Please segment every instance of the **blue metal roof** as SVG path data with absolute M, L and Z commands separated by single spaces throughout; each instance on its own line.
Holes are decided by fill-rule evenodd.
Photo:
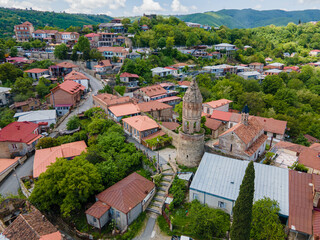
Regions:
M 196 190 L 212 195 L 235 201 L 238 197 L 240 185 L 244 176 L 246 168 L 249 162 L 221 156 L 209 153 L 205 153 L 192 182 L 190 188 Z M 266 197 L 278 201 L 280 208 L 280 214 L 284 216 L 289 216 L 289 173 L 288 169 L 284 169 L 257 163 L 254 163 L 255 171 L 255 189 L 254 200 L 258 200 Z

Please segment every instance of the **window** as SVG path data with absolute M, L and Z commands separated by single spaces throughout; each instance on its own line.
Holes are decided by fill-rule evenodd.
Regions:
M 120 212 L 118 211 L 116 211 L 116 217 L 119 218 L 120 218 Z
M 93 218 L 93 222 L 96 222 L 96 218 L 94 216 Z
M 218 203 L 218 207 L 221 208 L 226 208 L 226 206 L 225 202 L 223 202 L 219 201 Z
M 273 133 L 273 138 L 276 138 L 276 133 Z
M 193 199 L 195 200 L 199 200 L 199 195 L 195 193 L 193 193 Z
M 232 152 L 232 149 L 233 145 L 231 144 L 230 148 L 230 152 Z
M 12 144 L 12 148 L 15 149 L 17 149 L 17 145 L 16 144 Z

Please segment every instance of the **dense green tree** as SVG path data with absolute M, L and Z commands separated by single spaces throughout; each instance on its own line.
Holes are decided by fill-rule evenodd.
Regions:
M 189 211 L 189 217 L 192 219 L 190 228 L 193 233 L 200 237 L 198 239 L 209 239 L 222 238 L 226 238 L 226 233 L 230 228 L 230 216 L 226 213 L 220 209 L 210 208 L 206 205 L 202 205 L 197 199 L 191 202 L 191 207 Z M 172 219 L 174 225 L 174 218 L 173 220 Z
M 98 61 L 103 60 L 104 58 L 102 55 L 102 53 L 98 51 L 99 50 L 93 48 L 93 49 L 90 50 L 90 59 L 92 59 Z
M 0 109 L 0 128 L 2 128 L 15 121 L 14 117 L 12 117 L 16 114 L 15 113 L 14 111 L 8 108 L 2 108 L 4 109 Z
M 86 50 L 90 49 L 90 43 L 88 39 L 89 38 L 83 37 L 85 36 L 80 36 L 78 41 L 76 45 L 75 44 L 75 48 L 79 51 L 82 52 Z
M 44 137 L 46 138 L 41 138 L 38 142 L 36 146 L 36 149 L 40 149 L 49 148 L 53 147 L 58 146 L 60 145 L 59 140 L 56 138 L 48 137 Z
M 0 79 L 3 85 L 7 85 L 9 86 L 14 83 L 14 82 L 18 77 L 22 77 L 23 76 L 23 72 L 12 64 L 10 63 L 3 63 L 5 64 L 0 64 Z
M 159 37 L 158 44 L 157 43 L 158 47 L 162 48 L 161 49 L 165 47 L 166 45 L 166 39 L 163 37 L 161 37 L 160 39 Z
M 264 93 L 269 94 L 267 93 L 274 94 L 279 90 L 279 89 L 284 87 L 284 83 L 282 79 L 277 75 L 274 75 L 270 76 L 266 76 L 262 83 L 262 86 Z
M 78 116 L 73 116 L 68 120 L 67 125 L 67 130 L 73 130 L 78 128 L 79 126 L 80 128 L 80 120 Z
M 180 206 L 183 202 L 185 198 L 186 186 L 184 180 L 182 180 L 177 177 L 175 177 L 175 178 L 170 189 L 170 192 L 173 196 L 173 200 L 170 205 L 170 208 L 175 208 Z
M 18 53 L 18 51 L 16 47 L 11 47 L 10 50 L 10 56 L 12 57 L 16 57 Z
M 33 85 L 33 80 L 30 78 L 28 78 L 18 77 L 15 82 L 13 86 L 12 87 L 11 92 L 17 95 L 21 95 L 25 96 L 26 99 L 30 97 L 34 96 L 33 88 L 32 83 Z
M 254 186 L 255 174 L 254 163 L 251 161 L 248 165 L 243 179 L 240 188 L 239 194 L 234 206 L 233 211 L 233 222 L 231 227 L 230 236 L 232 240 L 249 240 L 250 236 L 252 217 L 253 200 L 254 194 Z
M 68 53 L 68 46 L 67 48 L 66 44 L 63 43 L 55 47 L 54 54 L 55 57 L 62 60 L 67 59 Z
M 285 239 L 286 235 L 285 236 L 284 228 L 281 223 L 279 218 L 279 214 L 280 210 L 278 203 L 276 201 L 269 198 L 264 198 L 255 202 L 253 206 L 252 215 L 252 226 L 250 235 L 251 239 L 258 240 L 281 240 Z
M 46 171 L 40 175 L 38 180 L 30 197 L 30 201 L 34 204 L 41 210 L 51 210 L 55 206 L 59 206 L 61 213 L 65 216 L 69 216 L 71 212 L 78 209 L 94 194 L 103 190 L 103 187 L 101 183 L 101 177 L 96 167 L 85 159 L 82 155 L 71 160 L 63 159 L 57 159 L 57 161 L 49 166 Z
M 167 37 L 166 42 L 166 48 L 168 49 L 172 49 L 174 45 L 175 44 L 174 39 L 173 37 Z

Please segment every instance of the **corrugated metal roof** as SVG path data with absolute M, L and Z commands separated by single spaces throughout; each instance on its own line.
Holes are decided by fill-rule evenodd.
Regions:
M 247 166 L 249 162 L 234 159 L 213 154 L 205 153 L 193 180 L 191 184 L 190 188 L 220 197 L 235 201 L 238 198 L 239 190 Z M 254 199 L 257 200 L 267 197 L 278 201 L 280 208 L 280 213 L 285 216 L 289 216 L 289 184 L 288 169 L 283 169 L 271 166 L 255 163 L 254 162 L 255 172 L 255 192 Z

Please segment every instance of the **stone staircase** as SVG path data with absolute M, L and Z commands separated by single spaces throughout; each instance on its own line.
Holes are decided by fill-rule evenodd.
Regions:
M 162 214 L 162 208 L 165 202 L 166 196 L 173 181 L 175 176 L 175 174 L 171 167 L 166 164 L 162 166 L 162 174 L 163 176 L 161 181 L 160 186 L 157 190 L 157 192 L 153 198 L 153 199 L 146 210 L 153 213 L 160 215 Z

